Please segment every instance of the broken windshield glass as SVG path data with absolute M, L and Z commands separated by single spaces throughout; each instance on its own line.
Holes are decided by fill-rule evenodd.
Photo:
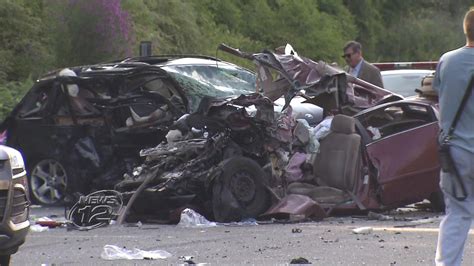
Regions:
M 196 110 L 202 97 L 207 96 L 222 98 L 252 93 L 256 91 L 256 80 L 255 76 L 252 72 L 242 69 L 207 65 L 195 66 L 186 65 L 184 66 L 167 66 L 162 68 L 171 74 L 181 86 L 187 88 L 186 92 L 189 96 L 191 110 Z

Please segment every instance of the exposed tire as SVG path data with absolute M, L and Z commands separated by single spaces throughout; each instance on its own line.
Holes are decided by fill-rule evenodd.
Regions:
M 438 192 L 433 192 L 430 196 L 428 200 L 430 201 L 432 209 L 435 211 L 440 212 L 444 212 L 445 210 L 445 205 L 444 196 L 442 191 L 436 191 Z
M 59 161 L 55 159 L 42 159 L 33 164 L 29 172 L 29 189 L 32 200 L 37 203 L 43 205 L 58 205 L 62 204 L 63 200 L 66 195 L 71 178 L 68 174 L 64 165 Z
M 246 218 L 254 218 L 266 211 L 271 203 L 271 196 L 264 184 L 264 178 L 265 174 L 262 168 L 254 161 L 248 158 L 238 156 L 227 160 L 224 164 L 222 174 L 214 181 L 212 189 L 212 206 L 214 218 L 217 222 L 223 222 L 240 221 Z

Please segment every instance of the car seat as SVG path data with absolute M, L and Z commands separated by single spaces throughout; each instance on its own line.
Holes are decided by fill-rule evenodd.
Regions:
M 314 180 L 317 185 L 296 182 L 289 185 L 287 189 L 288 194 L 300 194 L 308 196 L 323 206 L 327 205 L 329 206 L 351 200 L 355 188 L 356 180 L 360 177 L 361 157 L 361 137 L 355 132 L 355 118 L 343 115 L 336 115 L 331 124 L 331 131 L 325 138 L 321 140 L 319 152 L 315 157 L 313 161 L 313 170 Z

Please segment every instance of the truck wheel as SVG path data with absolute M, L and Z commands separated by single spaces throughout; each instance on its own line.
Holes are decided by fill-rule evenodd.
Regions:
M 64 166 L 58 160 L 52 159 L 43 159 L 33 164 L 33 166 L 30 171 L 29 182 L 29 187 L 32 198 L 36 203 L 44 205 L 56 205 L 60 204 L 66 195 L 68 180 L 68 174 Z
M 222 175 L 214 181 L 212 189 L 212 205 L 214 217 L 217 222 L 223 222 L 240 221 L 247 218 L 254 218 L 266 211 L 271 203 L 271 199 L 270 194 L 264 184 L 264 178 L 265 174 L 262 168 L 254 161 L 248 158 L 238 156 L 231 158 L 224 163 Z

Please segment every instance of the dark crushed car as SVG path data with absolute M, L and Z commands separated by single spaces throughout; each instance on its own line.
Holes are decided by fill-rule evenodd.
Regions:
M 32 199 L 41 204 L 55 204 L 62 201 L 71 192 L 87 192 L 93 189 L 110 188 L 141 159 L 138 154 L 141 149 L 155 146 L 164 140 L 170 125 L 184 114 L 195 111 L 203 96 L 224 97 L 234 96 L 255 91 L 255 77 L 253 73 L 243 68 L 211 57 L 199 56 L 190 57 L 182 56 L 153 57 L 132 58 L 121 61 L 73 68 L 52 72 L 39 79 L 6 119 L 0 127 L 0 131 L 7 130 L 7 144 L 20 150 L 24 156 L 29 176 L 29 182 Z
M 26 173 L 23 160 L 21 154 L 16 150 L 6 146 L 0 145 L 0 265 L 8 265 L 11 255 L 17 252 L 20 245 L 24 243 L 30 225 L 29 220 L 29 205 Z
M 360 80 L 323 62 L 317 62 L 295 55 L 281 55 L 267 51 L 250 55 L 226 46 L 224 50 L 256 62 L 259 83 L 264 95 L 248 95 L 225 101 L 219 100 L 203 102 L 197 112 L 187 117 L 185 125 L 180 130 L 187 131 L 190 127 L 202 129 L 205 133 L 202 138 L 194 138 L 161 145 L 140 152 L 147 160 L 117 185 L 117 189 L 123 192 L 128 203 L 124 215 L 130 220 L 171 221 L 176 219 L 176 211 L 187 206 L 192 206 L 210 218 L 221 222 L 236 221 L 246 218 L 301 211 L 304 215 L 319 208 L 322 216 L 337 212 L 391 209 L 429 198 L 437 209 L 443 209 L 442 196 L 438 186 L 439 178 L 439 166 L 436 150 L 437 121 L 438 115 L 436 99 L 424 97 L 407 99 Z M 295 95 L 305 97 L 308 102 L 323 107 L 327 114 L 334 115 L 328 135 L 320 140 L 319 150 L 315 153 L 309 152 L 310 136 L 308 128 L 292 116 L 291 102 Z M 286 110 L 279 114 L 273 112 L 272 101 L 284 95 Z M 293 168 L 288 167 L 294 162 L 292 158 L 306 158 Z

